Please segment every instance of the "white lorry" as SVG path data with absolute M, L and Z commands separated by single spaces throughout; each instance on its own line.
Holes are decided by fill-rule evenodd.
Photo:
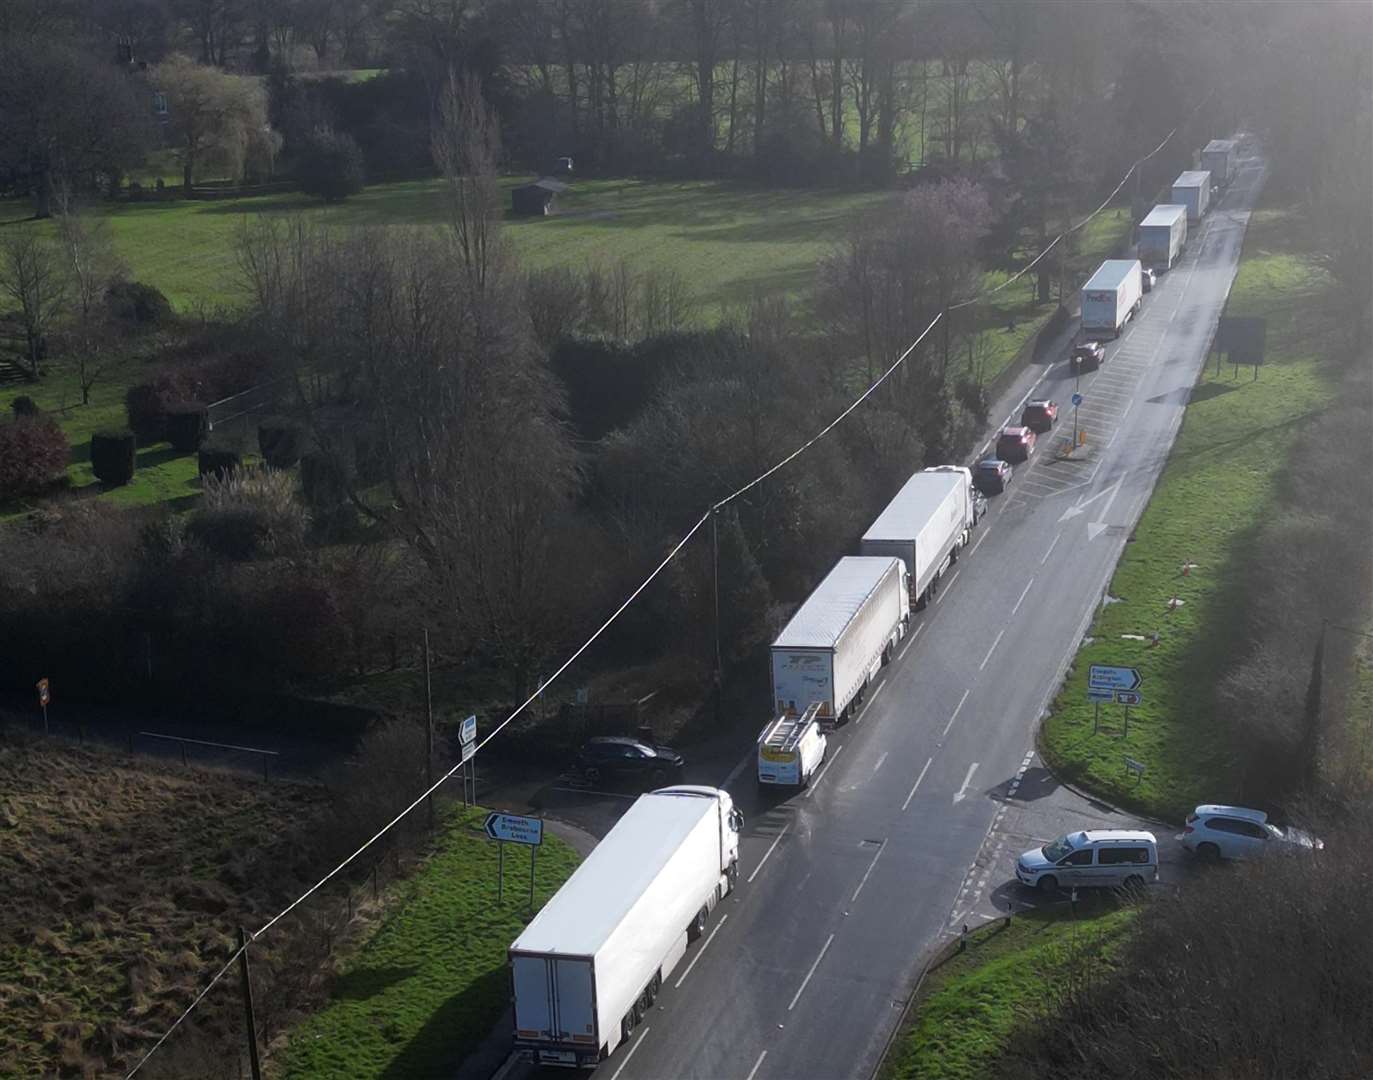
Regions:
M 1203 170 L 1182 172 L 1174 182 L 1171 191 L 1171 203 L 1186 205 L 1189 222 L 1197 222 L 1203 217 L 1209 208 L 1211 189 L 1211 172 Z
M 1187 236 L 1187 207 L 1180 204 L 1162 204 L 1154 207 L 1139 225 L 1138 253 L 1142 263 L 1156 270 L 1165 271 L 1173 266 L 1185 245 Z
M 1233 177 L 1235 169 L 1235 140 L 1214 139 L 1209 142 L 1201 153 L 1201 169 L 1210 172 L 1212 189 L 1223 188 L 1229 184 Z
M 683 784 L 640 796 L 509 948 L 516 1049 L 541 1065 L 593 1068 L 623 1042 L 653 1004 L 660 987 L 705 925 L 709 913 L 736 885 L 739 836 L 743 820 L 726 791 Z
M 1107 335 L 1118 337 L 1126 321 L 1138 311 L 1142 303 L 1142 267 L 1139 260 L 1105 260 L 1083 288 L 1081 308 L 1081 328 L 1085 336 L 1096 337 Z
M 940 578 L 957 558 L 958 550 L 967 543 L 977 519 L 978 502 L 969 470 L 953 471 L 924 471 L 913 474 L 864 534 L 859 545 L 861 554 L 871 556 L 897 556 L 905 565 L 912 606 L 917 610 L 923 609 L 936 592 Z
M 869 682 L 889 659 L 908 628 L 910 612 L 907 576 L 903 563 L 895 557 L 845 556 L 836 565 L 793 616 L 771 647 L 771 683 L 776 713 L 804 714 L 813 703 L 819 703 L 818 716 L 825 723 L 843 723 L 853 705 L 860 703 Z
M 817 701 L 810 704 L 802 715 L 784 713 L 764 727 L 757 741 L 757 774 L 760 787 L 779 786 L 807 787 L 827 754 L 827 737 L 821 728 L 819 713 L 821 703 Z

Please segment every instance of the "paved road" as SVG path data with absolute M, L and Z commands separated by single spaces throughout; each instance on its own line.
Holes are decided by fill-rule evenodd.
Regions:
M 830 761 L 809 792 L 771 804 L 760 803 L 746 758 L 726 781 L 749 819 L 742 850 L 742 887 L 716 913 L 707 937 L 687 955 L 635 1036 L 596 1072 L 600 1080 L 866 1078 L 890 1033 L 925 950 L 952 926 L 1024 901 L 1013 879 L 1013 859 L 1021 848 L 1080 822 L 1121 824 L 1109 810 L 1064 793 L 1033 758 L 1034 731 L 1103 594 L 1114 566 L 1162 468 L 1235 272 L 1248 215 L 1262 181 L 1261 162 L 1250 152 L 1230 190 L 1192 238 L 1181 262 L 1161 279 L 1100 370 L 1081 379 L 1087 450 L 1064 462 L 1054 456 L 1059 437 L 1047 438 L 993 507 L 967 551 L 856 719 L 831 744 Z M 1070 429 L 1073 379 L 1061 361 L 1028 378 L 1065 406 L 1057 436 Z

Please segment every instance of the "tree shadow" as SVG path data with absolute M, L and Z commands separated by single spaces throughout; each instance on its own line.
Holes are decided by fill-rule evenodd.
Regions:
M 463 1046 L 476 1050 L 506 1008 L 509 995 L 508 976 L 503 964 L 473 981 L 468 987 L 444 1001 L 430 1016 L 422 1027 L 381 1074 L 382 1080 L 413 1080 L 418 1077 L 457 1074 L 457 1063 L 453 1059 Z M 501 1047 L 501 1059 L 508 1051 L 508 1043 Z
M 334 983 L 332 996 L 346 1000 L 365 1001 L 383 992 L 393 985 L 417 974 L 419 969 L 415 967 L 381 966 L 356 968 L 341 976 Z
M 1222 383 L 1210 381 L 1194 387 L 1186 400 L 1186 404 L 1193 404 L 1213 399 L 1241 388 L 1242 384 L 1234 383 Z
M 138 451 L 136 455 L 136 464 L 139 469 L 151 469 L 172 460 L 185 456 L 183 452 L 168 445 L 151 447 Z

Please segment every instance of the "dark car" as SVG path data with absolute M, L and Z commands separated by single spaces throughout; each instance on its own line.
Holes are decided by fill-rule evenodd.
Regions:
M 1086 341 L 1074 347 L 1071 357 L 1071 364 L 1073 372 L 1079 375 L 1086 372 L 1099 369 L 1105 361 L 1105 345 L 1098 341 Z
M 1022 462 L 1027 460 L 1035 447 L 1036 435 L 1029 427 L 1011 426 L 1003 429 L 997 441 L 995 451 L 997 458 L 1009 462 Z
M 1038 434 L 1046 433 L 1051 429 L 1056 421 L 1058 410 L 1057 403 L 1049 399 L 1030 400 L 1023 409 L 1020 420 L 1021 425 Z
M 1008 462 L 994 458 L 988 458 L 978 463 L 973 474 L 973 482 L 977 489 L 987 494 L 996 494 L 1002 492 L 1009 483 L 1013 474 L 1013 468 Z
M 634 782 L 637 786 L 658 787 L 677 780 L 685 766 L 685 760 L 679 753 L 669 747 L 652 745 L 631 737 L 598 737 L 590 739 L 578 752 L 573 771 L 588 783 L 617 782 Z

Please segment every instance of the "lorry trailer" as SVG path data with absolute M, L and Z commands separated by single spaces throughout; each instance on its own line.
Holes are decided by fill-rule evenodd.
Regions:
M 864 534 L 860 544 L 860 554 L 872 556 L 892 555 L 901 559 L 906 569 L 911 603 L 917 610 L 923 609 L 935 592 L 940 578 L 957 558 L 958 550 L 966 544 L 975 523 L 978 503 L 968 470 L 923 472 L 913 474 Z
M 743 822 L 727 791 L 683 784 L 658 790 L 639 797 L 509 948 L 516 1049 L 540 1065 L 593 1068 L 627 1039 L 653 1003 L 663 982 L 686 953 L 688 943 L 702 933 L 710 911 L 737 886 L 739 833 Z
M 1211 172 L 1202 170 L 1182 172 L 1173 183 L 1170 203 L 1186 205 L 1189 223 L 1198 222 L 1209 209 L 1211 189 Z
M 1187 207 L 1180 204 L 1162 204 L 1154 207 L 1139 225 L 1138 253 L 1142 263 L 1156 270 L 1165 271 L 1173 266 L 1185 245 L 1187 236 Z
M 1201 169 L 1210 172 L 1212 189 L 1227 187 L 1235 173 L 1235 140 L 1215 139 L 1209 142 L 1201 152 Z
M 1081 326 L 1083 333 L 1094 336 L 1108 335 L 1118 337 L 1125 322 L 1139 310 L 1142 302 L 1142 267 L 1139 260 L 1105 260 L 1082 289 Z

